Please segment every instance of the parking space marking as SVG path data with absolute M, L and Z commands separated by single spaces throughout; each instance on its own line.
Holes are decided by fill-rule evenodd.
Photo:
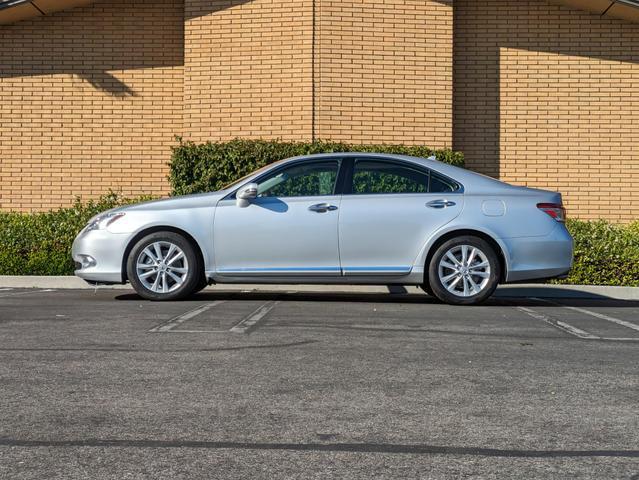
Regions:
M 17 296 L 33 294 L 50 292 L 54 292 L 56 290 L 52 289 L 45 289 L 41 290 L 33 290 L 3 294 L 0 295 L 0 298 L 3 298 Z
M 603 314 L 582 308 L 570 306 L 563 305 L 559 303 L 544 299 L 533 297 L 531 299 L 558 306 L 585 314 L 620 325 L 634 330 L 639 332 L 639 325 L 633 324 L 633 323 Z
M 220 304 L 224 303 L 224 300 L 220 300 L 204 305 L 185 313 L 173 318 L 168 321 L 149 330 L 149 333 L 162 333 L 171 332 L 175 328 L 187 321 Z
M 13 290 L 12 288 L 0 288 L 0 291 L 8 291 Z
M 192 330 L 180 329 L 178 330 L 171 330 L 161 333 L 178 334 L 195 334 L 216 333 L 226 333 L 229 331 L 227 330 L 220 330 L 222 329 L 214 330 Z
M 265 304 L 261 306 L 234 326 L 228 331 L 235 333 L 248 334 L 252 329 L 256 328 L 257 324 L 280 302 L 278 301 L 272 301 Z
M 602 338 L 561 321 L 553 319 L 546 315 L 525 307 L 518 306 L 516 309 L 538 320 L 540 320 L 551 325 L 556 328 L 576 337 L 584 339 L 600 339 Z
M 565 322 L 552 318 L 552 317 L 526 307 L 516 306 L 516 309 L 536 319 L 544 322 L 575 337 L 585 340 L 596 340 L 626 342 L 639 342 L 639 337 L 604 337 L 598 336 L 573 326 Z M 529 297 L 529 300 L 533 300 L 578 311 L 584 310 L 574 307 L 570 307 L 548 300 L 535 297 Z M 594 312 L 587 311 L 589 314 Z M 613 318 L 607 316 L 604 317 Z

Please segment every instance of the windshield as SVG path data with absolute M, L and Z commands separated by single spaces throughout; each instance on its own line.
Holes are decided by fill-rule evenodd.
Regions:
M 232 182 L 224 186 L 221 190 L 226 190 L 231 189 L 241 184 L 248 178 L 255 175 L 260 173 L 269 168 L 273 165 L 272 164 L 268 164 L 252 172 L 247 175 L 244 176 L 239 179 Z

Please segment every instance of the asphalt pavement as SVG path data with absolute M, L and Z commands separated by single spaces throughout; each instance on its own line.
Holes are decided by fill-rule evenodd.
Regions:
M 329 478 L 448 479 L 639 479 L 639 301 L 598 298 L 499 297 L 480 307 L 448 307 L 424 295 L 404 294 L 400 287 L 393 294 L 365 293 L 296 292 L 293 286 L 289 292 L 205 291 L 183 302 L 151 303 L 126 290 L 0 289 L 0 478 L 5 479 L 321 479 Z

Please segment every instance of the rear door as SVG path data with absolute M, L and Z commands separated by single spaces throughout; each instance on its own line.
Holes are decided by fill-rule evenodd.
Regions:
M 418 165 L 393 159 L 363 157 L 352 159 L 340 208 L 339 227 L 339 247 L 342 271 L 345 276 L 379 275 L 400 276 L 410 274 L 414 262 L 426 240 L 437 230 L 460 214 L 463 207 L 463 198 L 461 186 L 455 182 Z

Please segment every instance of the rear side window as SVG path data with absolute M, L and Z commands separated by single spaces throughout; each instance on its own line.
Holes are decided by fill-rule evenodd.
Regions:
M 354 165 L 352 194 L 382 194 L 405 193 L 427 193 L 428 189 L 429 177 L 428 173 L 392 162 L 357 160 Z
M 454 192 L 459 189 L 459 185 L 452 181 L 436 174 L 431 172 L 430 186 L 429 193 L 445 193 Z
M 431 193 L 445 193 L 458 191 L 460 187 L 457 183 L 433 172 L 397 162 L 361 159 L 363 160 L 356 160 L 353 169 L 352 194 L 408 194 Z

